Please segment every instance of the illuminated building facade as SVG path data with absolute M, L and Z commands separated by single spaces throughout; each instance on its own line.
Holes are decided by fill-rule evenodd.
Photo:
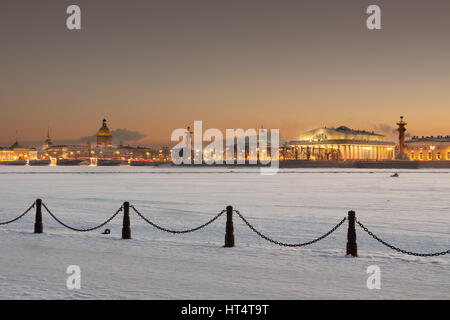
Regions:
M 49 159 L 53 158 L 62 159 L 73 159 L 86 158 L 86 159 L 90 157 L 89 149 L 84 146 L 62 145 L 52 145 L 47 148 L 39 151 L 39 159 Z
M 106 120 L 107 119 L 103 119 L 103 123 L 101 128 L 99 130 L 97 136 L 97 147 L 112 147 L 112 135 L 107 125 Z
M 34 149 L 26 148 L 20 145 L 16 138 L 16 142 L 8 148 L 6 148 L 0 149 L 0 161 L 11 161 L 22 160 L 20 161 L 27 160 L 35 160 L 38 158 L 37 151 Z
M 290 141 L 289 144 L 292 150 L 293 158 L 297 160 L 315 160 L 338 161 L 382 161 L 393 160 L 395 157 L 395 142 L 385 141 L 385 136 L 371 132 L 351 129 L 345 126 L 341 126 L 337 128 L 329 128 L 325 127 L 312 130 L 300 135 L 298 140 Z
M 170 161 L 170 151 L 168 147 L 157 148 L 139 147 L 124 146 L 109 148 L 93 147 L 93 148 L 88 145 L 83 146 L 81 145 L 53 145 L 48 148 L 38 151 L 38 159 L 77 159 L 88 160 L 91 158 L 110 159 L 121 160 L 140 160 L 163 161 Z
M 450 161 L 450 136 L 424 137 L 420 138 L 416 136 L 405 142 L 405 151 L 409 156 L 409 160 L 422 161 Z

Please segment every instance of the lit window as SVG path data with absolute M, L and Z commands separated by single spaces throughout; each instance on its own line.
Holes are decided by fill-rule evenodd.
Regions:
M 413 150 L 410 154 L 410 159 L 413 160 L 414 160 L 414 154 Z
M 423 154 L 421 151 L 419 154 L 419 160 L 423 160 Z
M 432 152 L 428 152 L 428 160 L 432 160 Z
M 437 160 L 441 160 L 441 154 L 439 151 L 437 154 Z
M 450 160 L 450 151 L 448 151 L 447 154 L 446 159 L 449 160 Z

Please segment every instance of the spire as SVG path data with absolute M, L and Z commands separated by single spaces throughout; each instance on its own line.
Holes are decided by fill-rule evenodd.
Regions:
M 17 148 L 21 148 L 21 147 L 18 142 L 18 131 L 16 128 L 16 140 L 14 144 L 9 148 L 12 150 L 13 150 Z
M 48 125 L 47 135 L 47 139 L 44 142 L 42 146 L 45 150 L 46 149 L 53 145 L 53 143 L 50 137 L 50 122 Z

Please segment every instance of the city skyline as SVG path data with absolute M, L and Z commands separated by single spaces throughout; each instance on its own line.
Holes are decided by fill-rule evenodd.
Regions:
M 82 10 L 83 22 L 81 31 L 68 31 L 65 27 L 67 1 L 41 1 L 35 4 L 24 1 L 6 1 L 0 14 L 0 35 L 5 47 L 0 65 L 3 75 L 0 79 L 0 145 L 7 146 L 14 142 L 17 128 L 20 142 L 39 142 L 45 140 L 49 121 L 51 126 L 52 138 L 57 141 L 75 141 L 95 133 L 100 120 L 106 117 L 114 130 L 120 128 L 143 135 L 136 145 L 167 144 L 174 129 L 184 128 L 195 120 L 203 120 L 208 128 L 279 128 L 284 139 L 294 139 L 301 133 L 320 126 L 338 127 L 344 125 L 357 129 L 376 131 L 395 141 L 395 123 L 400 115 L 404 115 L 409 123 L 407 133 L 420 136 L 449 134 L 447 120 L 449 116 L 450 42 L 446 33 L 450 26 L 446 13 L 450 10 L 449 1 L 436 1 L 430 4 L 419 1 L 349 1 L 331 4 L 327 1 L 285 1 L 231 2 L 223 3 L 195 0 L 187 4 L 180 1 L 156 2 L 90 1 L 76 1 Z M 382 30 L 370 31 L 365 27 L 365 10 L 369 4 L 378 4 L 382 10 Z
M 52 134 L 51 128 L 49 123 L 46 130 L 45 138 L 27 141 L 23 141 L 20 137 L 19 130 L 15 129 L 15 137 L 11 142 L 18 143 L 23 146 L 29 146 L 33 147 L 40 146 L 50 140 L 55 144 L 79 145 L 83 145 L 87 143 L 93 144 L 97 141 L 98 129 L 94 134 L 86 135 L 77 139 L 61 139 L 56 135 Z M 111 130 L 112 136 L 112 145 L 137 145 L 146 138 L 146 136 L 137 131 L 120 128 L 115 128 Z M 370 133 L 371 132 L 383 136 L 388 140 L 394 141 L 398 140 L 398 128 L 387 124 L 380 124 L 379 126 L 373 125 L 374 130 L 358 129 L 351 127 L 352 130 L 361 131 Z M 177 141 L 169 141 L 162 141 L 161 143 L 168 145 L 177 143 Z M 335 129 L 339 127 L 325 125 L 318 128 L 321 128 Z M 291 139 L 287 139 L 286 141 L 295 140 L 305 134 L 303 131 L 302 133 Z M 235 128 L 244 130 L 251 129 L 257 130 L 260 128 Z M 405 137 L 410 138 L 414 135 L 407 132 Z M 103 118 L 103 126 L 107 123 L 107 119 Z M 193 126 L 188 124 L 187 129 Z M 203 132 L 208 129 L 210 128 L 203 128 Z M 280 136 L 281 140 L 285 140 L 284 138 Z M 100 130 L 103 128 L 100 125 Z

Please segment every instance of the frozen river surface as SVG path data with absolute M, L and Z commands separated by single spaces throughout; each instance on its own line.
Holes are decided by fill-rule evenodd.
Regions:
M 111 235 L 100 235 L 104 229 L 85 233 L 71 231 L 58 224 L 44 211 L 44 234 L 33 234 L 34 211 L 12 224 L 0 226 L 0 299 L 73 299 L 397 299 L 450 299 L 450 255 L 429 258 L 406 256 L 381 245 L 357 226 L 359 258 L 345 257 L 347 223 L 326 239 L 305 248 L 286 248 L 267 242 L 254 233 L 235 214 L 234 219 L 236 248 L 224 248 L 225 215 L 206 228 L 193 233 L 174 235 L 155 229 L 131 212 L 132 240 L 121 240 L 121 213 L 107 227 L 111 229 Z M 357 218 L 383 239 L 407 250 L 419 252 L 450 250 L 450 170 L 398 170 L 400 177 L 391 179 L 392 170 L 285 169 L 273 176 L 263 176 L 251 169 L 88 167 L 0 167 L 0 222 L 15 218 L 36 199 L 40 197 L 63 222 L 79 228 L 95 226 L 110 217 L 125 201 L 129 201 L 151 220 L 165 227 L 180 230 L 203 224 L 230 204 L 237 209 L 262 232 L 280 241 L 293 243 L 308 241 L 328 231 L 352 210 L 356 210 Z M 68 265 L 78 265 L 81 269 L 81 290 L 68 290 L 66 286 Z M 369 275 L 365 270 L 371 265 L 378 265 L 381 271 L 381 289 L 369 290 L 365 284 Z

